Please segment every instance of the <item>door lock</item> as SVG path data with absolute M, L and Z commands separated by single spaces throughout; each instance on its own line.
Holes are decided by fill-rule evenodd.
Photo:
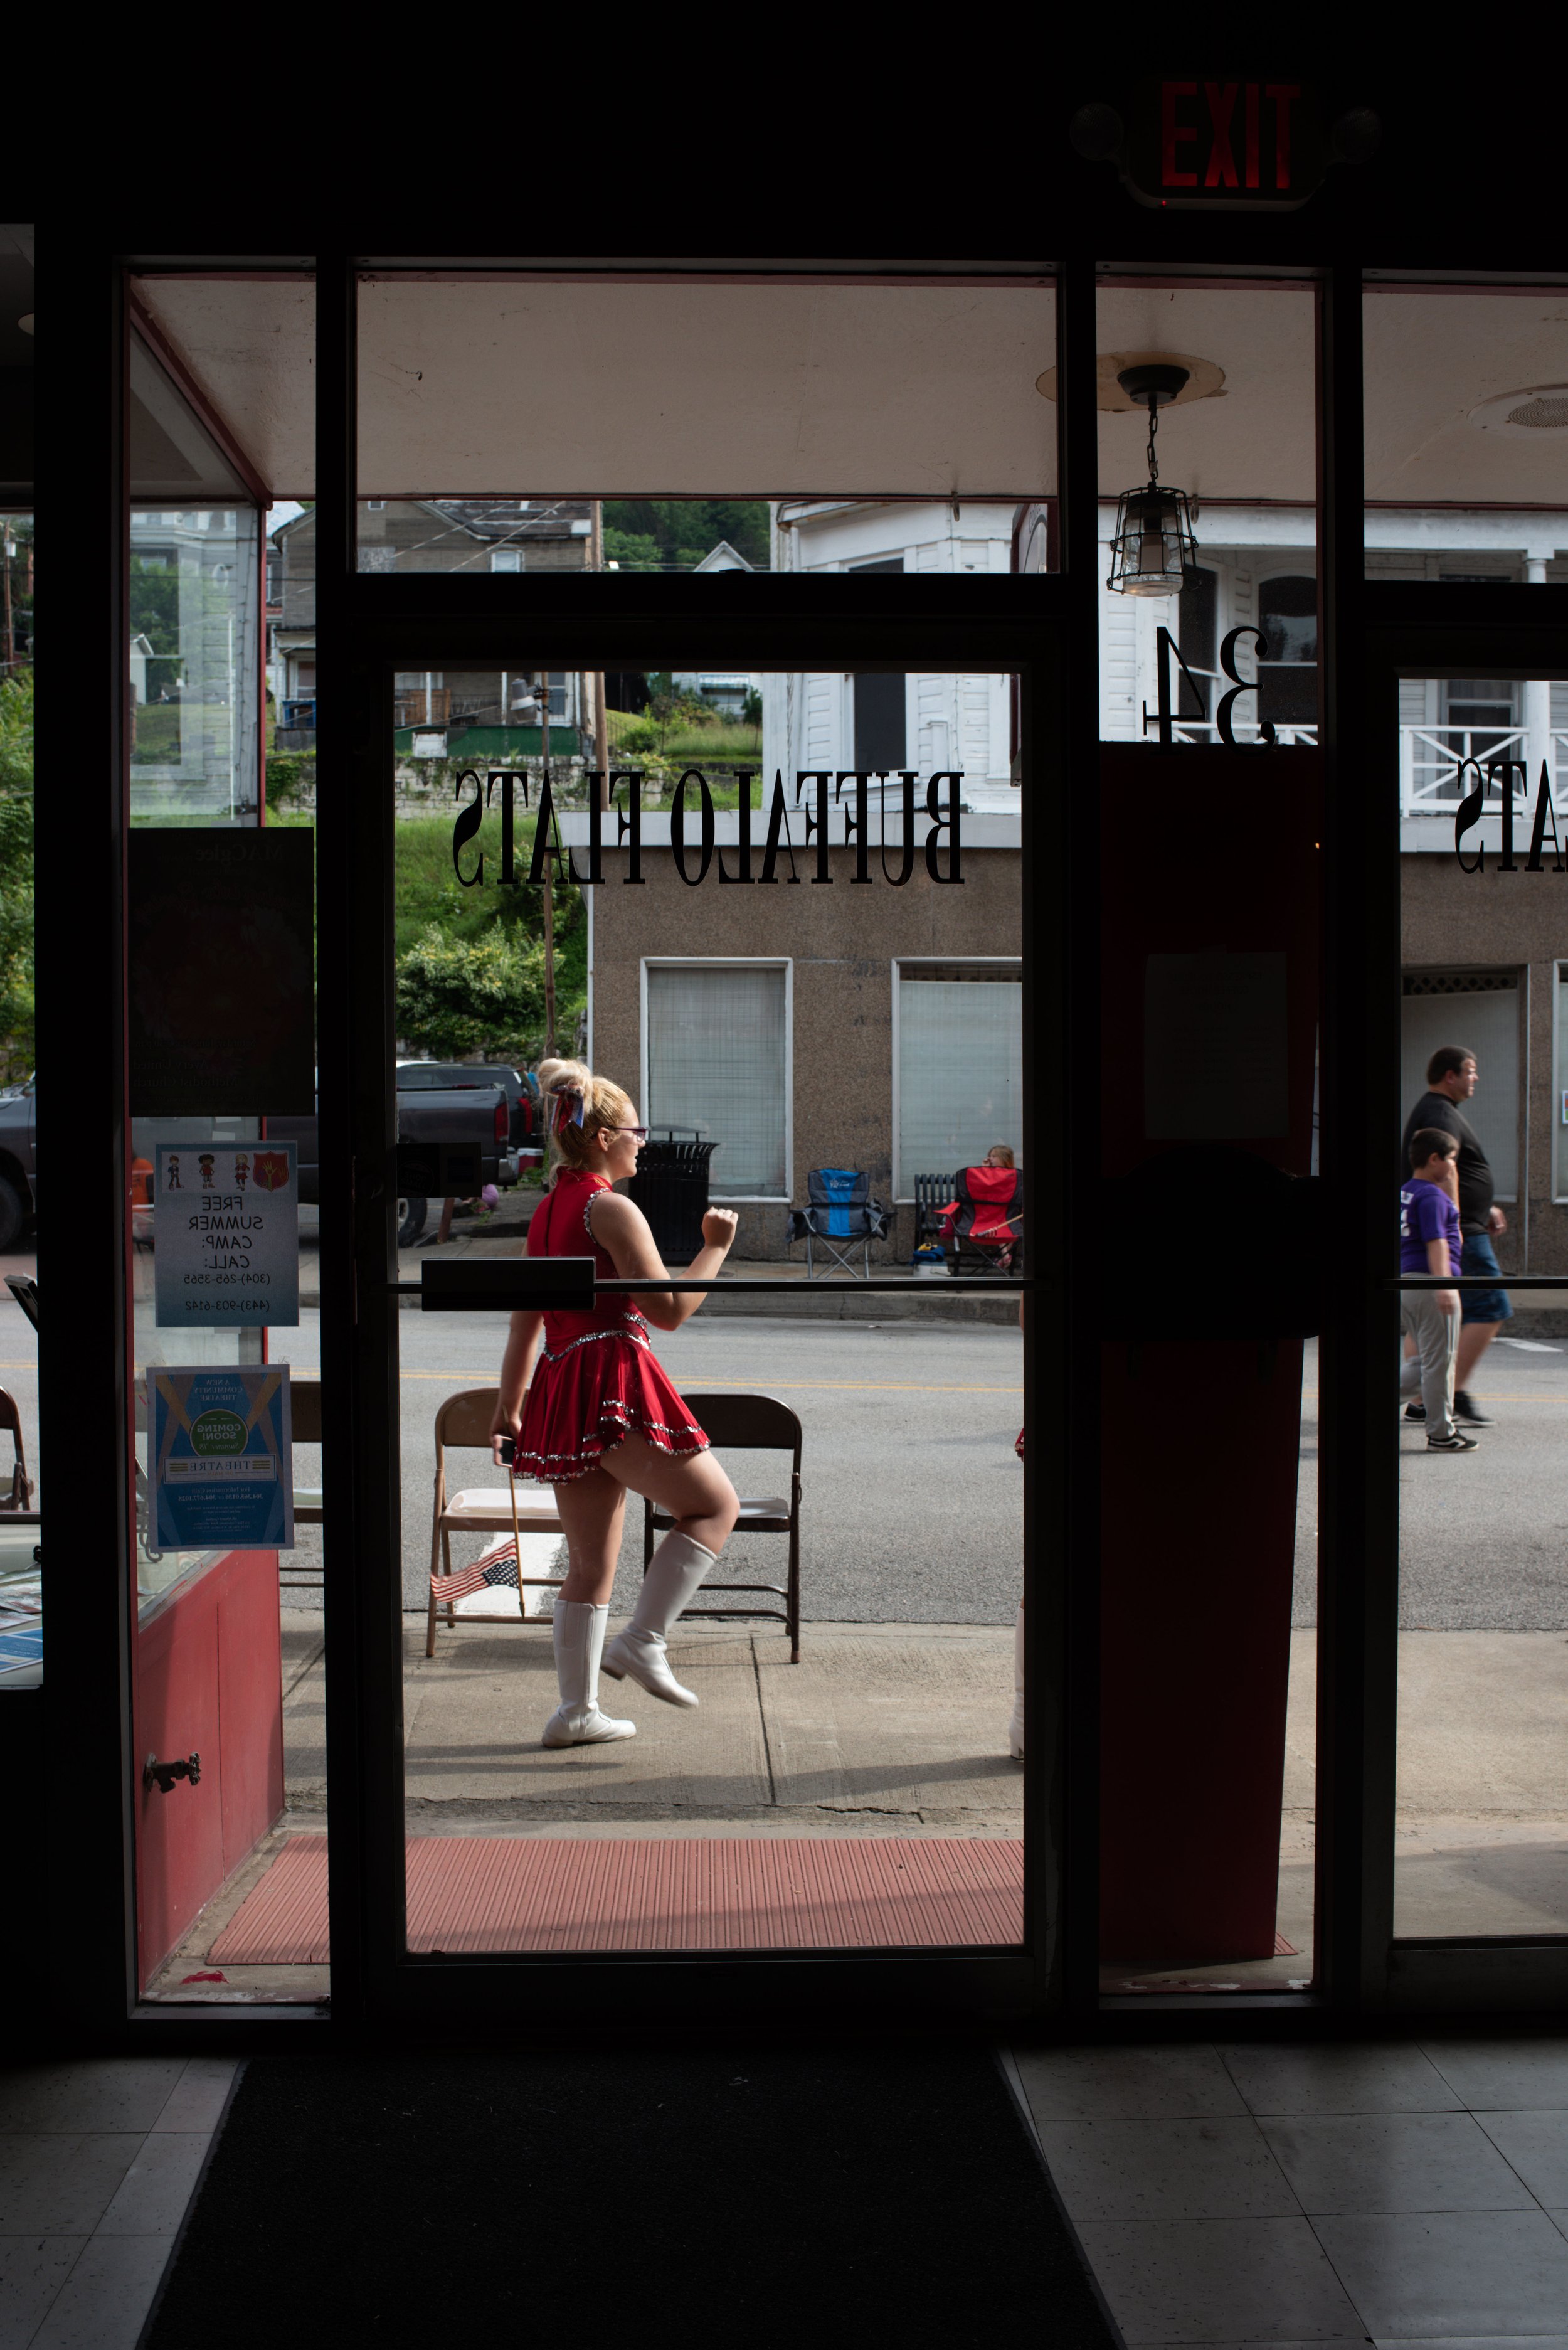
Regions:
M 201 1775 L 200 1755 L 193 1752 L 188 1757 L 167 1762 L 159 1762 L 151 1754 L 146 1758 L 142 1777 L 143 1790 L 150 1790 L 155 1783 L 163 1794 L 170 1793 L 177 1780 L 186 1779 L 192 1786 L 200 1783 Z

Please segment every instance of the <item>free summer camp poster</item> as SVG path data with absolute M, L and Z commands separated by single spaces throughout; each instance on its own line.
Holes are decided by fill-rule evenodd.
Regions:
M 151 1367 L 147 1371 L 149 1476 L 153 1500 L 154 1544 L 159 1549 L 292 1547 L 294 1544 L 290 1398 L 287 1366 L 209 1366 L 191 1368 Z
M 298 1324 L 298 1219 L 296 1143 L 155 1143 L 154 1270 L 157 1326 L 246 1327 Z

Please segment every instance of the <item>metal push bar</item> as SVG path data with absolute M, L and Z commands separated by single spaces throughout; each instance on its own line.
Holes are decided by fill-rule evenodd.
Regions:
M 424 1311 L 591 1311 L 596 1297 L 606 1295 L 700 1291 L 771 1296 L 797 1292 L 815 1296 L 852 1289 L 855 1294 L 922 1295 L 940 1284 L 915 1282 L 911 1277 L 859 1279 L 845 1284 L 804 1280 L 690 1279 L 675 1274 L 662 1279 L 596 1279 L 593 1258 L 543 1258 L 424 1263 L 420 1281 L 398 1281 L 388 1285 L 399 1295 L 419 1295 Z M 952 1284 L 954 1292 L 1026 1293 L 1034 1285 L 1030 1278 L 973 1275 Z

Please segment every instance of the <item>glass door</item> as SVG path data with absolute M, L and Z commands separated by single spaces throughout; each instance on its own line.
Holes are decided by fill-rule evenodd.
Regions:
M 821 621 L 720 637 L 705 664 L 679 672 L 651 623 L 642 655 L 539 621 L 400 628 L 359 671 L 378 750 L 382 959 L 373 1049 L 382 1055 L 384 1193 L 360 1211 L 360 1287 L 376 1262 L 384 1303 L 374 1355 L 360 1309 L 360 1376 L 381 1378 L 395 1440 L 377 1461 L 398 1569 L 362 1592 L 384 1677 L 367 1697 L 386 1885 L 382 1996 L 409 2007 L 484 2000 L 515 1969 L 557 1960 L 916 1960 L 1027 1975 L 1041 1965 L 1040 1868 L 1025 1868 L 1025 1790 L 1050 1782 L 1054 1711 L 1025 1738 L 1023 1589 L 1033 1570 L 1043 1625 L 1063 1603 L 1056 1566 L 1028 1554 L 1025 1492 L 1056 1440 L 1027 1426 L 1025 1296 L 1034 1295 L 1036 1138 L 1037 968 L 1060 955 L 1059 878 L 1032 877 L 1032 800 L 1054 762 L 1041 740 L 1040 631 L 987 626 L 917 638 L 895 668 L 900 628 L 879 613 L 846 653 Z M 588 1227 L 607 1102 L 636 1148 L 608 1180 L 641 1211 L 646 1246 L 701 1285 L 679 1298 Z M 851 768 L 866 681 L 903 720 L 904 768 Z M 509 1339 L 564 1258 L 594 1286 L 547 1312 L 537 1357 L 508 1356 Z M 628 1629 L 662 1644 L 674 1695 L 610 1674 Z M 514 1479 L 491 1448 L 524 1363 L 531 1377 Z M 694 1460 L 738 1516 L 725 1526 L 682 1499 L 679 1474 Z M 582 1657 L 588 1559 L 604 1563 L 598 1678 Z M 628 1427 L 653 1481 L 617 1464 Z
M 1507 1978 L 1520 2002 L 1560 1991 L 1568 1960 L 1568 1796 L 1562 1733 L 1568 1610 L 1561 1543 L 1560 1426 L 1568 1413 L 1568 1227 L 1564 1227 L 1561 1045 L 1568 802 L 1563 772 L 1568 688 L 1531 650 L 1525 629 L 1478 632 L 1472 652 L 1444 630 L 1425 661 L 1399 666 L 1399 944 L 1397 991 L 1398 1089 L 1388 1104 L 1387 1132 L 1400 1131 L 1399 1384 L 1384 1441 L 1397 1448 L 1397 1624 L 1390 1973 L 1395 1998 L 1495 2002 Z

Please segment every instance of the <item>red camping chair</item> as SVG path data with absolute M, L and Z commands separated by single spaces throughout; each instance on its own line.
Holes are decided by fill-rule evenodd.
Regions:
M 955 1200 L 940 1213 L 949 1220 L 957 1252 L 954 1272 L 961 1274 L 967 1261 L 971 1268 L 1005 1273 L 1019 1270 L 1023 1256 L 1023 1184 L 1022 1172 L 1015 1169 L 979 1166 L 961 1170 L 954 1180 Z

